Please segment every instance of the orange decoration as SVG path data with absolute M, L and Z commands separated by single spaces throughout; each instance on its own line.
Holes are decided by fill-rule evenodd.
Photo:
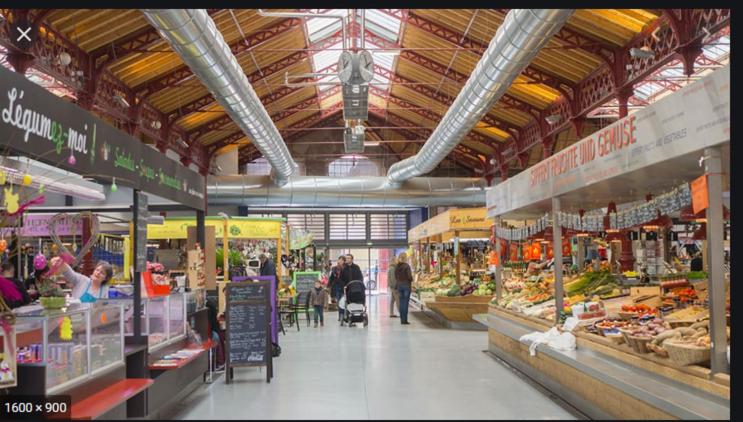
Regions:
M 564 239 L 562 243 L 562 250 L 563 256 L 569 256 L 572 252 L 570 241 L 566 239 Z
M 106 323 L 107 321 L 107 316 L 105 312 L 102 312 L 100 318 L 101 323 Z
M 534 243 L 531 248 L 531 253 L 532 259 L 539 259 L 541 256 L 541 247 L 539 243 Z

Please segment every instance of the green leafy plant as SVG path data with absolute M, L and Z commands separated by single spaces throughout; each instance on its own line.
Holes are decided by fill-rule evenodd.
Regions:
M 43 278 L 39 286 L 39 293 L 40 297 L 64 297 L 65 295 L 63 291 L 57 283 L 48 278 Z
M 228 261 L 229 261 L 228 265 L 233 266 L 243 265 L 243 259 L 239 251 L 235 250 L 228 250 Z M 223 269 L 224 263 L 223 253 L 223 248 L 216 249 L 216 266 L 221 269 Z

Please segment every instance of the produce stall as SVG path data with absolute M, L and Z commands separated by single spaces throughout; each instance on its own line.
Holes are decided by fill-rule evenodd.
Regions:
M 432 316 L 446 326 L 452 328 L 483 329 L 471 319 L 473 315 L 487 312 L 487 305 L 493 295 L 495 286 L 488 271 L 488 241 L 492 228 L 491 220 L 487 218 L 485 208 L 449 210 L 434 217 L 411 229 L 407 235 L 415 252 L 416 272 L 414 279 L 414 292 L 424 307 L 432 312 Z
M 283 275 L 282 252 L 286 250 L 285 225 L 284 218 L 231 217 L 225 222 L 228 228 L 226 237 L 224 235 L 225 220 L 221 217 L 205 217 L 205 227 L 213 227 L 216 239 L 226 238 L 232 246 L 228 248 L 228 271 L 231 276 L 250 276 L 259 275 L 259 266 L 258 255 L 262 252 L 269 252 L 275 260 L 277 276 L 281 281 Z M 165 219 L 164 225 L 148 225 L 147 236 L 149 240 L 168 239 L 186 239 L 188 235 L 188 227 L 196 224 L 195 219 L 174 217 Z M 218 249 L 215 260 L 216 265 L 224 267 L 224 258 L 222 249 Z M 224 309 L 224 293 L 220 288 L 219 295 L 219 306 L 220 314 Z M 208 271 L 216 272 L 216 268 L 207 268 Z
M 725 67 L 584 139 L 489 190 L 487 195 L 488 215 L 496 220 L 496 238 L 532 243 L 537 236 L 552 237 L 554 266 L 517 265 L 496 270 L 496 297 L 491 302 L 487 320 L 490 352 L 522 371 L 593 418 L 729 418 L 729 272 L 723 258 L 723 190 L 728 190 L 729 158 L 729 67 Z M 662 261 L 664 232 L 688 205 L 706 215 L 706 273 L 683 271 L 666 266 Z M 580 321 L 573 331 L 577 348 L 567 353 L 541 344 L 535 357 L 528 351 L 533 342 L 521 336 L 533 331 L 543 332 L 561 323 L 569 315 Z M 594 256 L 586 267 L 564 248 L 563 238 L 602 238 L 613 250 L 613 259 Z M 503 220 L 527 220 L 525 227 L 507 227 Z M 496 239 L 497 254 L 502 247 Z

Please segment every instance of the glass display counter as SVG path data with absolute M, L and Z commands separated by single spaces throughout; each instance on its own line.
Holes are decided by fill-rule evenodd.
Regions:
M 18 365 L 45 366 L 45 394 L 54 394 L 67 388 L 85 381 L 116 366 L 124 365 L 123 308 L 120 304 L 104 303 L 101 304 L 75 304 L 61 310 L 48 311 L 37 307 L 21 308 L 16 310 L 17 354 Z
M 152 352 L 185 337 L 186 327 L 186 293 L 173 293 L 169 295 L 142 298 L 141 328 L 143 337 L 147 335 L 149 351 Z M 105 303 L 118 303 L 123 304 L 125 310 L 124 325 L 124 336 L 133 336 L 134 330 L 133 299 L 127 298 L 125 299 L 109 299 Z

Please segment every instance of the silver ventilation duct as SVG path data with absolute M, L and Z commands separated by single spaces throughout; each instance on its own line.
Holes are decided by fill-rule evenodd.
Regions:
M 298 166 L 292 157 L 278 130 L 250 84 L 244 72 L 210 16 L 202 9 L 143 9 L 143 13 L 150 24 L 157 29 L 162 37 L 167 40 L 173 49 L 199 78 L 234 121 L 246 134 L 271 165 L 273 169 L 273 177 L 276 184 L 281 185 L 287 182 Z
M 399 183 L 411 178 L 429 173 L 449 154 L 495 104 L 507 90 L 515 79 L 532 61 L 539 51 L 564 24 L 573 13 L 573 9 L 548 9 L 542 10 L 514 9 L 507 14 L 503 23 L 498 29 L 488 48 L 457 97 L 430 137 L 417 154 L 391 166 L 387 176 L 391 183 Z
M 401 184 L 399 188 L 389 186 L 385 177 L 341 178 L 329 177 L 295 176 L 286 184 L 280 187 L 273 186 L 267 176 L 233 175 L 235 176 L 209 176 L 207 186 L 208 203 L 214 205 L 226 205 L 275 206 L 280 207 L 297 206 L 369 207 L 413 206 L 417 207 L 432 206 L 483 206 L 485 202 L 486 181 L 478 178 L 413 178 Z

